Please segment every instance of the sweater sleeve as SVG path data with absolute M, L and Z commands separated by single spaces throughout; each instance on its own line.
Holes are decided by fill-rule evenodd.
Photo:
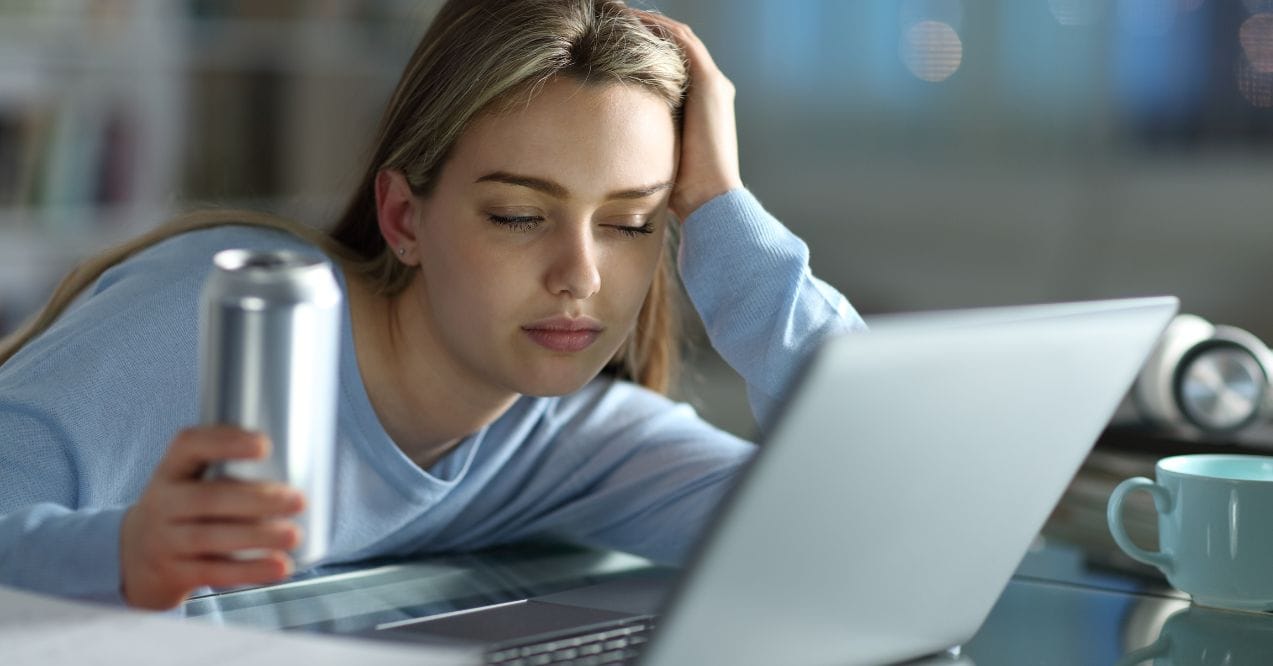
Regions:
M 866 329 L 863 321 L 841 293 L 810 273 L 808 247 L 763 208 L 749 190 L 737 189 L 714 198 L 684 219 L 678 267 L 688 294 L 705 325 L 711 344 L 745 380 L 752 412 L 763 428 L 768 425 L 775 405 L 808 353 L 826 336 Z
M 0 410 L 0 583 L 42 593 L 121 604 L 119 565 L 119 538 L 120 526 L 126 507 L 96 507 L 75 510 L 77 481 L 73 478 L 73 466 L 67 463 L 66 443 L 56 428 L 35 415 L 13 408 Z

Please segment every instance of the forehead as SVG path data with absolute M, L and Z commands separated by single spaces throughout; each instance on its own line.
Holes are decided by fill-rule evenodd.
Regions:
M 500 112 L 477 117 L 456 143 L 448 167 L 473 178 L 495 170 L 553 178 L 580 195 L 644 185 L 671 179 L 675 165 L 675 124 L 667 104 L 652 92 L 639 87 L 614 83 L 585 83 L 563 78 L 550 79 L 534 96 L 503 107 Z

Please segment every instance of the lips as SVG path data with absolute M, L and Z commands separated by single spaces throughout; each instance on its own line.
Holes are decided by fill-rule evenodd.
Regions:
M 605 328 L 598 321 L 589 317 L 562 317 L 558 316 L 542 320 L 523 326 L 522 329 L 531 341 L 551 351 L 566 353 L 580 352 L 592 345 Z

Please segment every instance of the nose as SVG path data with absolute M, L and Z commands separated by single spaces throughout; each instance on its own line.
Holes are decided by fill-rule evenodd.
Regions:
M 565 230 L 553 244 L 552 256 L 546 278 L 546 285 L 549 291 L 555 295 L 567 296 L 576 300 L 588 299 L 600 290 L 601 278 L 599 271 L 597 246 L 590 229 L 585 225 L 583 229 Z

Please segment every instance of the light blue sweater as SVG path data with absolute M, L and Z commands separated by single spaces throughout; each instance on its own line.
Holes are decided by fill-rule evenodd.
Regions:
M 333 528 L 329 562 L 477 548 L 532 537 L 560 538 L 627 551 L 670 563 L 683 558 L 714 506 L 754 447 L 702 421 L 692 409 L 636 385 L 602 376 L 572 395 L 556 398 L 521 398 L 495 422 L 468 437 L 429 470 L 419 468 L 396 447 L 378 421 L 360 378 L 347 311 L 343 323 Z M 230 247 L 316 250 L 297 238 L 276 231 L 236 226 L 189 233 L 160 243 L 106 272 L 83 301 L 0 368 L 0 584 L 65 596 L 120 602 L 119 531 L 124 510 L 139 496 L 175 433 L 197 423 L 197 301 L 214 253 Z M 746 380 L 753 410 L 762 425 L 803 356 L 824 336 L 863 327 L 861 320 L 840 293 L 810 275 L 807 247 L 764 210 L 749 192 L 737 189 L 708 202 L 685 221 L 679 262 L 682 279 L 716 349 Z

